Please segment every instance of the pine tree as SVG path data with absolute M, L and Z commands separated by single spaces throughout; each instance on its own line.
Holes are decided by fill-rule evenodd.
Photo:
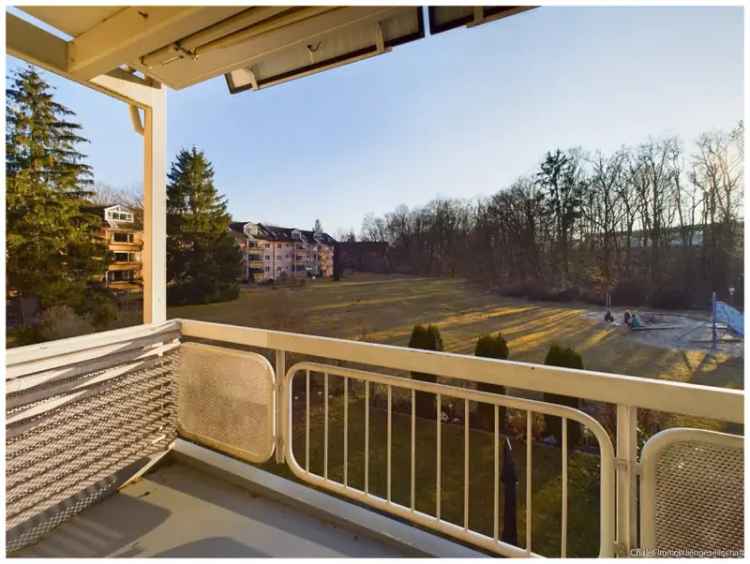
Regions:
M 490 334 L 482 336 L 478 339 L 475 348 L 475 356 L 480 357 L 507 360 L 509 356 L 509 349 L 506 342 L 501 333 L 498 333 L 494 335 Z M 491 404 L 483 403 L 478 404 L 478 427 L 491 432 L 494 428 L 494 408 Z M 506 395 L 506 388 L 500 385 L 485 383 L 477 383 L 477 390 L 502 395 Z M 500 406 L 498 410 L 498 426 L 500 433 L 504 432 L 505 426 L 505 407 Z
M 101 227 L 101 219 L 87 210 L 85 199 L 93 182 L 92 170 L 76 147 L 88 141 L 80 135 L 81 125 L 74 121 L 75 113 L 54 100 L 52 88 L 31 66 L 13 73 L 6 91 L 6 152 L 7 286 L 9 291 L 27 298 L 38 298 L 43 309 L 55 305 L 69 305 L 79 314 L 92 313 L 93 302 L 101 305 L 101 300 L 89 300 L 87 296 L 106 271 L 108 254 L 104 240 L 97 236 Z
M 563 348 L 557 344 L 553 344 L 546 355 L 544 365 L 554 366 L 584 370 L 582 356 L 571 348 Z M 562 445 L 562 418 L 552 415 L 544 415 L 546 434 L 556 437 L 557 444 Z M 562 404 L 580 410 L 580 402 L 578 398 L 544 392 L 544 402 Z M 582 434 L 582 428 L 580 423 L 569 420 L 567 422 L 568 448 L 575 447 L 580 441 Z
M 213 183 L 214 173 L 213 168 L 203 152 L 193 147 L 190 151 L 182 149 L 172 164 L 168 175 L 167 198 L 167 222 L 168 230 L 167 253 L 167 273 L 170 284 L 168 295 L 169 302 L 174 304 L 205 303 L 235 299 L 240 291 L 237 280 L 241 273 L 241 254 L 228 230 L 230 221 L 225 198 L 218 193 Z
M 426 326 L 420 325 L 414 325 L 408 345 L 409 348 L 413 348 L 436 351 L 442 351 L 444 347 L 441 335 L 438 327 L 431 324 Z M 416 414 L 421 417 L 429 419 L 436 415 L 436 406 L 434 394 L 419 391 L 415 393 Z M 412 378 L 419 381 L 435 383 L 437 380 L 436 376 L 430 374 L 418 372 L 411 372 Z

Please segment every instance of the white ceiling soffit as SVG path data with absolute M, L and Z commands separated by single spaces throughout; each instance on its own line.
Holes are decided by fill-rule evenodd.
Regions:
M 131 66 L 177 90 L 223 74 L 232 93 L 271 85 L 388 51 L 392 46 L 424 37 L 424 29 L 421 7 L 289 7 L 269 6 L 249 8 L 222 21 L 127 62 Z
M 535 8 L 533 6 L 430 6 L 428 12 L 430 34 L 436 34 L 463 26 L 471 27 L 520 13 Z
M 126 6 L 70 6 L 68 10 L 64 7 L 51 5 L 49 6 L 17 6 L 17 8 L 40 20 L 72 37 L 76 37 L 91 29 L 95 26 L 127 8 Z

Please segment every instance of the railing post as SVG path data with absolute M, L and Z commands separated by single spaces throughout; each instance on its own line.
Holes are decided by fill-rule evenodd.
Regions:
M 280 464 L 285 462 L 285 454 L 286 442 L 288 435 L 288 410 L 291 410 L 290 401 L 291 403 L 290 394 L 287 389 L 285 380 L 286 372 L 286 358 L 284 350 L 275 350 L 275 413 L 276 429 L 275 444 L 275 461 Z
M 620 556 L 628 556 L 633 548 L 637 548 L 637 485 L 636 478 L 638 466 L 637 455 L 637 408 L 618 404 L 616 416 L 616 455 L 617 459 L 616 494 L 616 507 L 617 539 L 616 554 Z

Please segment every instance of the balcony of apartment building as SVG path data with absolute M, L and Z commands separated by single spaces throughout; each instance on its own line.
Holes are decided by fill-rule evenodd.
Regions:
M 120 251 L 124 252 L 139 251 L 143 248 L 143 241 L 140 233 L 133 231 L 110 231 L 107 240 L 109 249 L 114 252 Z
M 633 556 L 640 554 L 742 554 L 744 538 L 743 391 L 166 317 L 165 221 L 166 88 L 161 83 L 182 88 L 229 69 L 227 84 L 236 91 L 275 84 L 273 78 L 250 72 L 230 55 L 251 47 L 235 36 L 229 47 L 175 59 L 173 40 L 181 49 L 198 49 L 192 41 L 208 29 L 213 40 L 263 22 L 263 9 L 242 7 L 39 7 L 27 8 L 37 18 L 73 39 L 64 40 L 12 14 L 7 14 L 7 43 L 12 54 L 130 104 L 135 131 L 145 139 L 143 325 L 13 349 L 6 353 L 6 550 L 18 556 Z M 280 16 L 273 8 L 274 29 L 262 35 L 266 64 L 254 67 L 256 73 L 278 71 L 285 81 L 298 63 L 303 74 L 310 58 L 275 60 L 273 48 L 299 41 L 301 33 L 341 33 L 376 39 L 381 49 L 398 39 L 384 33 L 408 33 L 417 39 L 427 24 L 416 7 L 307 7 Z M 429 22 L 485 23 L 506 8 L 431 8 Z M 678 417 L 679 425 L 639 438 L 639 413 Z M 545 394 L 576 397 L 609 413 L 606 425 L 589 411 L 545 400 Z M 558 429 L 554 443 L 539 440 L 543 424 Z M 123 69 L 135 67 L 150 78 L 145 80 Z M 432 374 L 434 382 L 415 378 L 413 374 Z M 331 44 L 345 48 L 349 35 Z
M 108 268 L 111 271 L 137 270 L 141 268 L 141 262 L 139 254 L 132 252 L 116 251 L 112 253 L 112 259 Z

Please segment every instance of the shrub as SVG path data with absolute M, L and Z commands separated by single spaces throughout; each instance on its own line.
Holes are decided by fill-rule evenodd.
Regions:
M 656 290 L 649 300 L 650 307 L 665 309 L 688 309 L 691 305 L 691 298 L 689 292 L 683 289 L 675 288 L 667 288 L 663 287 Z
M 53 306 L 43 311 L 40 322 L 39 329 L 39 333 L 43 340 L 53 340 L 77 336 L 92 333 L 96 330 L 88 318 L 77 315 L 71 307 L 62 305 L 64 306 Z
M 438 327 L 433 325 L 424 326 L 422 325 L 415 325 L 410 338 L 408 346 L 412 348 L 437 351 L 443 351 L 443 342 Z M 416 414 L 424 418 L 431 418 L 436 415 L 435 398 L 433 394 L 424 392 L 416 392 L 415 396 L 416 406 Z M 435 383 L 437 378 L 433 375 L 417 372 L 412 372 L 412 378 L 421 381 Z
M 217 284 L 209 287 L 208 285 L 196 283 L 191 281 L 170 286 L 167 289 L 167 300 L 169 305 L 205 304 L 210 303 L 235 300 L 239 295 L 239 285 L 235 282 L 227 284 Z
M 479 357 L 499 359 L 508 359 L 509 355 L 509 350 L 506 342 L 500 333 L 493 335 L 489 334 L 480 337 L 477 341 L 475 348 L 475 356 Z M 492 405 L 484 403 L 479 403 L 478 408 L 478 427 L 485 430 L 490 431 L 494 430 L 494 409 Z M 477 388 L 480 391 L 503 395 L 507 394 L 504 386 L 486 383 L 478 383 Z M 504 432 L 506 415 L 504 407 L 500 407 L 498 412 L 500 432 Z
M 80 305 L 76 308 L 75 312 L 79 317 L 86 318 L 98 330 L 102 330 L 106 329 L 117 319 L 119 311 L 116 296 L 110 289 L 101 287 L 91 287 L 86 290 L 85 298 Z
M 526 295 L 529 300 L 538 301 L 557 301 L 557 293 L 550 291 L 543 283 L 535 282 L 527 285 L 526 290 Z
M 574 286 L 563 289 L 555 294 L 555 301 L 565 302 L 576 301 L 581 297 L 581 290 L 577 287 Z
M 6 347 L 9 348 L 29 345 L 37 343 L 44 340 L 40 333 L 38 326 L 22 325 L 7 331 Z
M 579 369 L 583 369 L 582 356 L 570 348 L 564 349 L 554 343 L 550 348 L 545 359 L 545 365 Z M 562 431 L 561 418 L 553 415 L 545 415 L 545 424 L 546 434 L 554 436 L 558 444 L 562 445 Z M 580 399 L 572 397 L 548 393 L 544 393 L 544 401 L 572 407 L 576 409 L 580 409 Z M 575 446 L 580 442 L 582 429 L 579 423 L 568 420 L 567 428 L 568 444 L 569 449 Z
M 648 291 L 645 284 L 639 280 L 633 279 L 628 279 L 619 282 L 612 291 L 611 296 L 613 306 L 639 306 L 646 303 L 648 295 Z
M 527 293 L 525 285 L 519 284 L 513 284 L 504 286 L 503 286 L 498 290 L 499 294 L 510 297 L 516 297 L 518 298 L 525 297 Z

